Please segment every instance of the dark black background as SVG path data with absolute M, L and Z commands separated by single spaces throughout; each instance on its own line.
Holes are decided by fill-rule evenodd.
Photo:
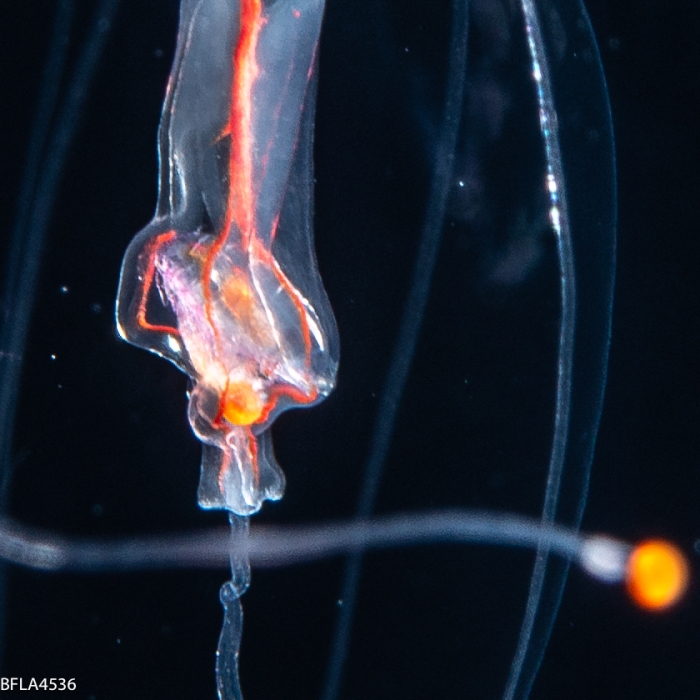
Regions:
M 202 513 L 196 506 L 199 448 L 185 421 L 185 378 L 164 361 L 120 342 L 114 333 L 113 308 L 121 257 L 130 239 L 152 216 L 156 193 L 155 131 L 177 27 L 176 2 L 123 1 L 78 126 L 55 205 L 26 353 L 12 454 L 15 467 L 9 512 L 20 520 L 68 534 L 93 536 L 166 532 L 222 523 L 222 513 Z M 698 290 L 700 10 L 695 2 L 597 0 L 588 4 L 608 81 L 617 143 L 619 199 L 618 262 L 609 378 L 584 527 L 632 539 L 658 534 L 674 539 L 691 555 L 700 534 L 698 448 Z M 256 520 L 292 523 L 351 517 L 370 440 L 372 423 L 407 287 L 424 206 L 446 69 L 449 8 L 433 0 L 398 2 L 329 0 L 322 44 L 317 141 L 317 246 L 322 273 L 340 326 L 342 357 L 338 391 L 320 407 L 284 415 L 275 428 L 275 450 L 288 478 L 287 494 L 279 504 L 267 504 Z M 377 508 L 389 512 L 462 505 L 537 513 L 551 434 L 553 354 L 535 310 L 538 303 L 553 304 L 547 270 L 535 270 L 519 287 L 499 290 L 484 282 L 468 239 L 444 237 L 427 318 Z M 217 592 L 226 572 L 171 572 L 60 576 L 12 569 L 9 581 L 2 676 L 76 677 L 78 698 L 214 698 L 214 650 L 221 618 Z M 436 547 L 368 556 L 343 698 L 500 698 L 515 645 L 531 564 L 530 554 L 489 549 Z M 532 698 L 695 698 L 700 684 L 697 582 L 684 602 L 666 615 L 651 616 L 635 610 L 622 591 L 602 586 L 573 571 Z M 341 568 L 337 560 L 297 568 L 256 572 L 244 602 L 246 620 L 241 657 L 242 686 L 247 699 L 318 697 L 327 660 Z M 54 12 L 50 0 L 4 2 L 0 43 L 2 73 L 0 234 L 6 251 Z M 90 28 L 93 2 L 80 2 L 69 57 L 73 61 Z

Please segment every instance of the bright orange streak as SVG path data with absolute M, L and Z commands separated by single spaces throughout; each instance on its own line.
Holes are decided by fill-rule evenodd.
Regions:
M 206 318 L 214 332 L 216 343 L 220 343 L 218 332 L 212 318 L 211 274 L 216 257 L 226 243 L 232 224 L 236 224 L 240 232 L 242 249 L 247 251 L 251 237 L 255 237 L 252 150 L 253 146 L 252 129 L 252 87 L 259 73 L 256 56 L 256 51 L 260 29 L 264 23 L 261 0 L 241 0 L 240 32 L 232 61 L 233 80 L 228 122 L 222 134 L 229 134 L 230 141 L 228 173 L 229 177 L 227 205 L 223 227 L 208 252 L 202 271 L 202 281 Z
M 148 260 L 144 274 L 144 278 L 141 287 L 141 295 L 137 312 L 137 321 L 141 327 L 147 330 L 174 335 L 179 335 L 178 329 L 168 326 L 151 324 L 147 318 L 147 307 L 148 299 L 155 276 L 155 256 L 161 245 L 175 238 L 176 233 L 172 230 L 165 233 L 158 235 L 153 241 L 149 242 L 147 249 Z
M 253 246 L 253 252 L 264 262 L 272 268 L 281 286 L 286 292 L 292 301 L 299 316 L 302 329 L 302 333 L 305 349 L 305 362 L 307 369 L 310 367 L 311 357 L 311 336 L 305 309 L 299 295 L 298 291 L 284 273 L 271 252 L 266 249 L 259 241 L 256 241 L 257 245 Z
M 259 486 L 260 478 L 260 473 L 258 461 L 258 448 L 257 441 L 250 428 L 246 428 L 246 432 L 251 458 L 251 462 L 253 469 L 253 477 L 256 488 Z
M 257 423 L 263 423 L 267 421 L 270 415 L 277 405 L 278 399 L 282 396 L 288 396 L 296 403 L 301 405 L 312 403 L 318 396 L 318 389 L 312 388 L 308 394 L 290 385 L 278 385 L 273 388 L 270 397 L 264 407 L 257 420 Z
M 639 606 L 651 611 L 664 610 L 678 601 L 686 591 L 688 585 L 689 573 L 687 561 L 681 551 L 671 543 L 661 540 L 649 540 L 637 546 L 633 551 L 627 564 L 626 579 L 627 589 L 630 595 Z
M 227 231 L 231 221 L 235 222 L 241 232 L 243 249 L 247 249 L 251 237 L 255 235 L 254 227 L 255 195 L 253 188 L 253 166 L 252 162 L 253 140 L 252 90 L 259 73 L 256 52 L 260 30 L 264 24 L 261 0 L 243 0 L 241 4 L 241 32 L 234 56 L 233 71 L 233 81 L 228 129 L 231 140 L 229 156 L 229 186 L 227 212 L 227 220 L 224 230 Z

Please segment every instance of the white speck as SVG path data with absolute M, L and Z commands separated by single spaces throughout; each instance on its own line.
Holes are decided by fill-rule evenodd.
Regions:
M 559 211 L 557 207 L 552 207 L 550 210 L 550 219 L 557 233 L 559 233 L 560 225 L 560 215 Z
M 180 353 L 182 349 L 180 343 L 177 338 L 169 334 L 167 338 L 167 343 L 170 348 L 176 353 Z
M 55 354 L 51 354 L 50 357 L 51 360 L 56 360 L 56 356 Z
M 585 571 L 599 580 L 608 583 L 615 583 L 624 579 L 630 552 L 629 546 L 607 537 L 601 536 L 592 536 L 585 540 L 579 554 L 579 562 Z
M 69 292 L 69 288 L 65 285 L 60 287 L 60 291 L 62 294 L 66 294 Z

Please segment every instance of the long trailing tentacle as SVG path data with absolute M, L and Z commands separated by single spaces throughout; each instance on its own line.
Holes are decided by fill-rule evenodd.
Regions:
M 119 6 L 119 0 L 101 0 L 94 12 L 91 31 L 79 55 L 62 104 L 58 106 L 68 55 L 75 5 L 71 0 L 64 0 L 57 4 L 52 37 L 49 46 L 36 114 L 31 130 L 29 148 L 23 174 L 4 275 L 4 286 L 2 294 L 2 317 L 0 321 L 0 513 L 6 512 L 13 473 L 12 439 L 26 344 L 33 310 L 48 228 L 72 143 L 78 129 L 91 82 L 95 75 Z M 0 621 L 4 615 L 5 568 L 0 564 Z
M 581 36 L 569 36 L 565 56 L 594 56 L 589 68 L 583 60 L 586 93 L 577 92 L 572 100 L 597 110 L 596 145 L 588 144 L 584 156 L 597 166 L 594 175 L 599 193 L 590 190 L 591 183 L 572 182 L 576 167 L 566 168 L 573 141 L 582 150 L 588 133 L 575 133 L 572 124 L 588 122 L 582 114 L 570 115 L 572 98 L 555 98 L 555 69 L 550 59 L 551 39 L 548 43 L 535 0 L 520 0 L 534 83 L 544 150 L 550 222 L 556 236 L 560 282 L 560 312 L 554 430 L 541 517 L 543 528 L 561 520 L 578 530 L 586 502 L 591 465 L 601 414 L 606 379 L 611 329 L 615 247 L 615 205 L 614 158 L 609 105 L 597 47 L 585 9 L 579 2 L 569 9 L 576 21 L 566 21 L 566 27 L 576 27 Z M 538 547 L 518 642 L 504 693 L 504 700 L 524 700 L 529 696 L 556 618 L 568 573 L 568 562 L 549 563 L 550 546 L 544 541 Z M 586 202 L 575 212 L 571 192 Z M 596 213 L 582 215 L 582 207 Z
M 429 196 L 411 284 L 405 303 L 401 324 L 382 392 L 372 434 L 371 449 L 365 469 L 356 514 L 359 519 L 366 518 L 372 513 L 381 481 L 401 401 L 417 344 L 424 316 L 439 248 L 453 169 L 454 156 L 462 113 L 467 57 L 468 25 L 469 16 L 467 3 L 462 0 L 453 0 L 453 20 L 450 43 L 450 63 L 446 86 L 444 113 L 437 149 Z M 349 646 L 362 565 L 362 553 L 355 553 L 347 559 L 343 576 L 341 598 L 343 602 L 336 624 L 322 695 L 323 700 L 334 700 L 338 697 Z

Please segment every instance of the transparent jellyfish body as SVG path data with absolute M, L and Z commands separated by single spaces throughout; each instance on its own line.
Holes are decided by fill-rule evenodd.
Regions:
M 284 499 L 265 506 L 256 519 L 283 525 L 355 517 L 367 456 L 377 444 L 376 420 L 424 227 L 442 234 L 424 319 L 371 512 L 380 513 L 463 507 L 541 515 L 575 527 L 580 521 L 602 400 L 611 305 L 614 201 L 609 118 L 596 50 L 583 9 L 538 2 L 539 31 L 515 3 L 484 1 L 457 10 L 368 3 L 360 22 L 357 3 L 329 5 L 322 39 L 316 146 L 316 243 L 322 275 L 338 321 L 343 352 L 336 391 L 321 408 L 284 414 L 274 426 L 275 452 L 288 480 Z M 156 165 L 149 160 L 176 31 L 177 7 L 142 7 L 137 22 L 121 7 L 84 111 L 55 205 L 22 367 L 15 435 L 3 456 L 14 466 L 7 508 L 17 518 L 67 534 L 98 537 L 162 533 L 221 524 L 221 514 L 199 512 L 195 506 L 200 448 L 185 423 L 185 378 L 165 363 L 117 342 L 110 314 L 121 257 L 131 235 L 151 217 Z M 559 606 L 566 564 L 550 561 L 532 584 L 533 553 L 439 545 L 365 555 L 339 697 L 527 697 Z M 12 571 L 7 589 L 6 675 L 76 677 L 86 697 L 214 697 L 213 656 L 220 625 L 218 591 L 226 572 L 178 571 L 81 576 Z M 322 692 L 338 611 L 349 603 L 341 594 L 344 563 L 338 559 L 298 568 L 256 572 L 244 602 L 246 620 L 240 660 L 244 697 L 317 697 Z M 567 173 L 549 173 L 568 196 L 559 212 L 574 233 L 575 271 L 567 268 L 552 225 L 553 189 L 546 190 L 548 163 L 564 163 Z M 538 59 L 554 94 L 559 120 L 554 144 L 563 155 L 546 158 L 540 111 L 553 95 L 538 94 L 532 66 Z M 449 36 L 460 11 L 469 25 L 465 78 L 450 82 L 451 51 L 461 43 Z M 440 154 L 450 163 L 437 222 L 426 217 Z M 575 315 L 562 324 L 562 281 L 575 287 Z M 90 22 L 78 14 L 70 45 L 91 37 Z M 547 490 L 549 463 L 564 465 L 563 481 Z M 451 143 L 445 139 L 445 115 L 450 109 L 458 124 Z M 69 648 L 78 638 L 86 648 L 79 661 Z M 456 85 L 463 94 L 448 104 Z

